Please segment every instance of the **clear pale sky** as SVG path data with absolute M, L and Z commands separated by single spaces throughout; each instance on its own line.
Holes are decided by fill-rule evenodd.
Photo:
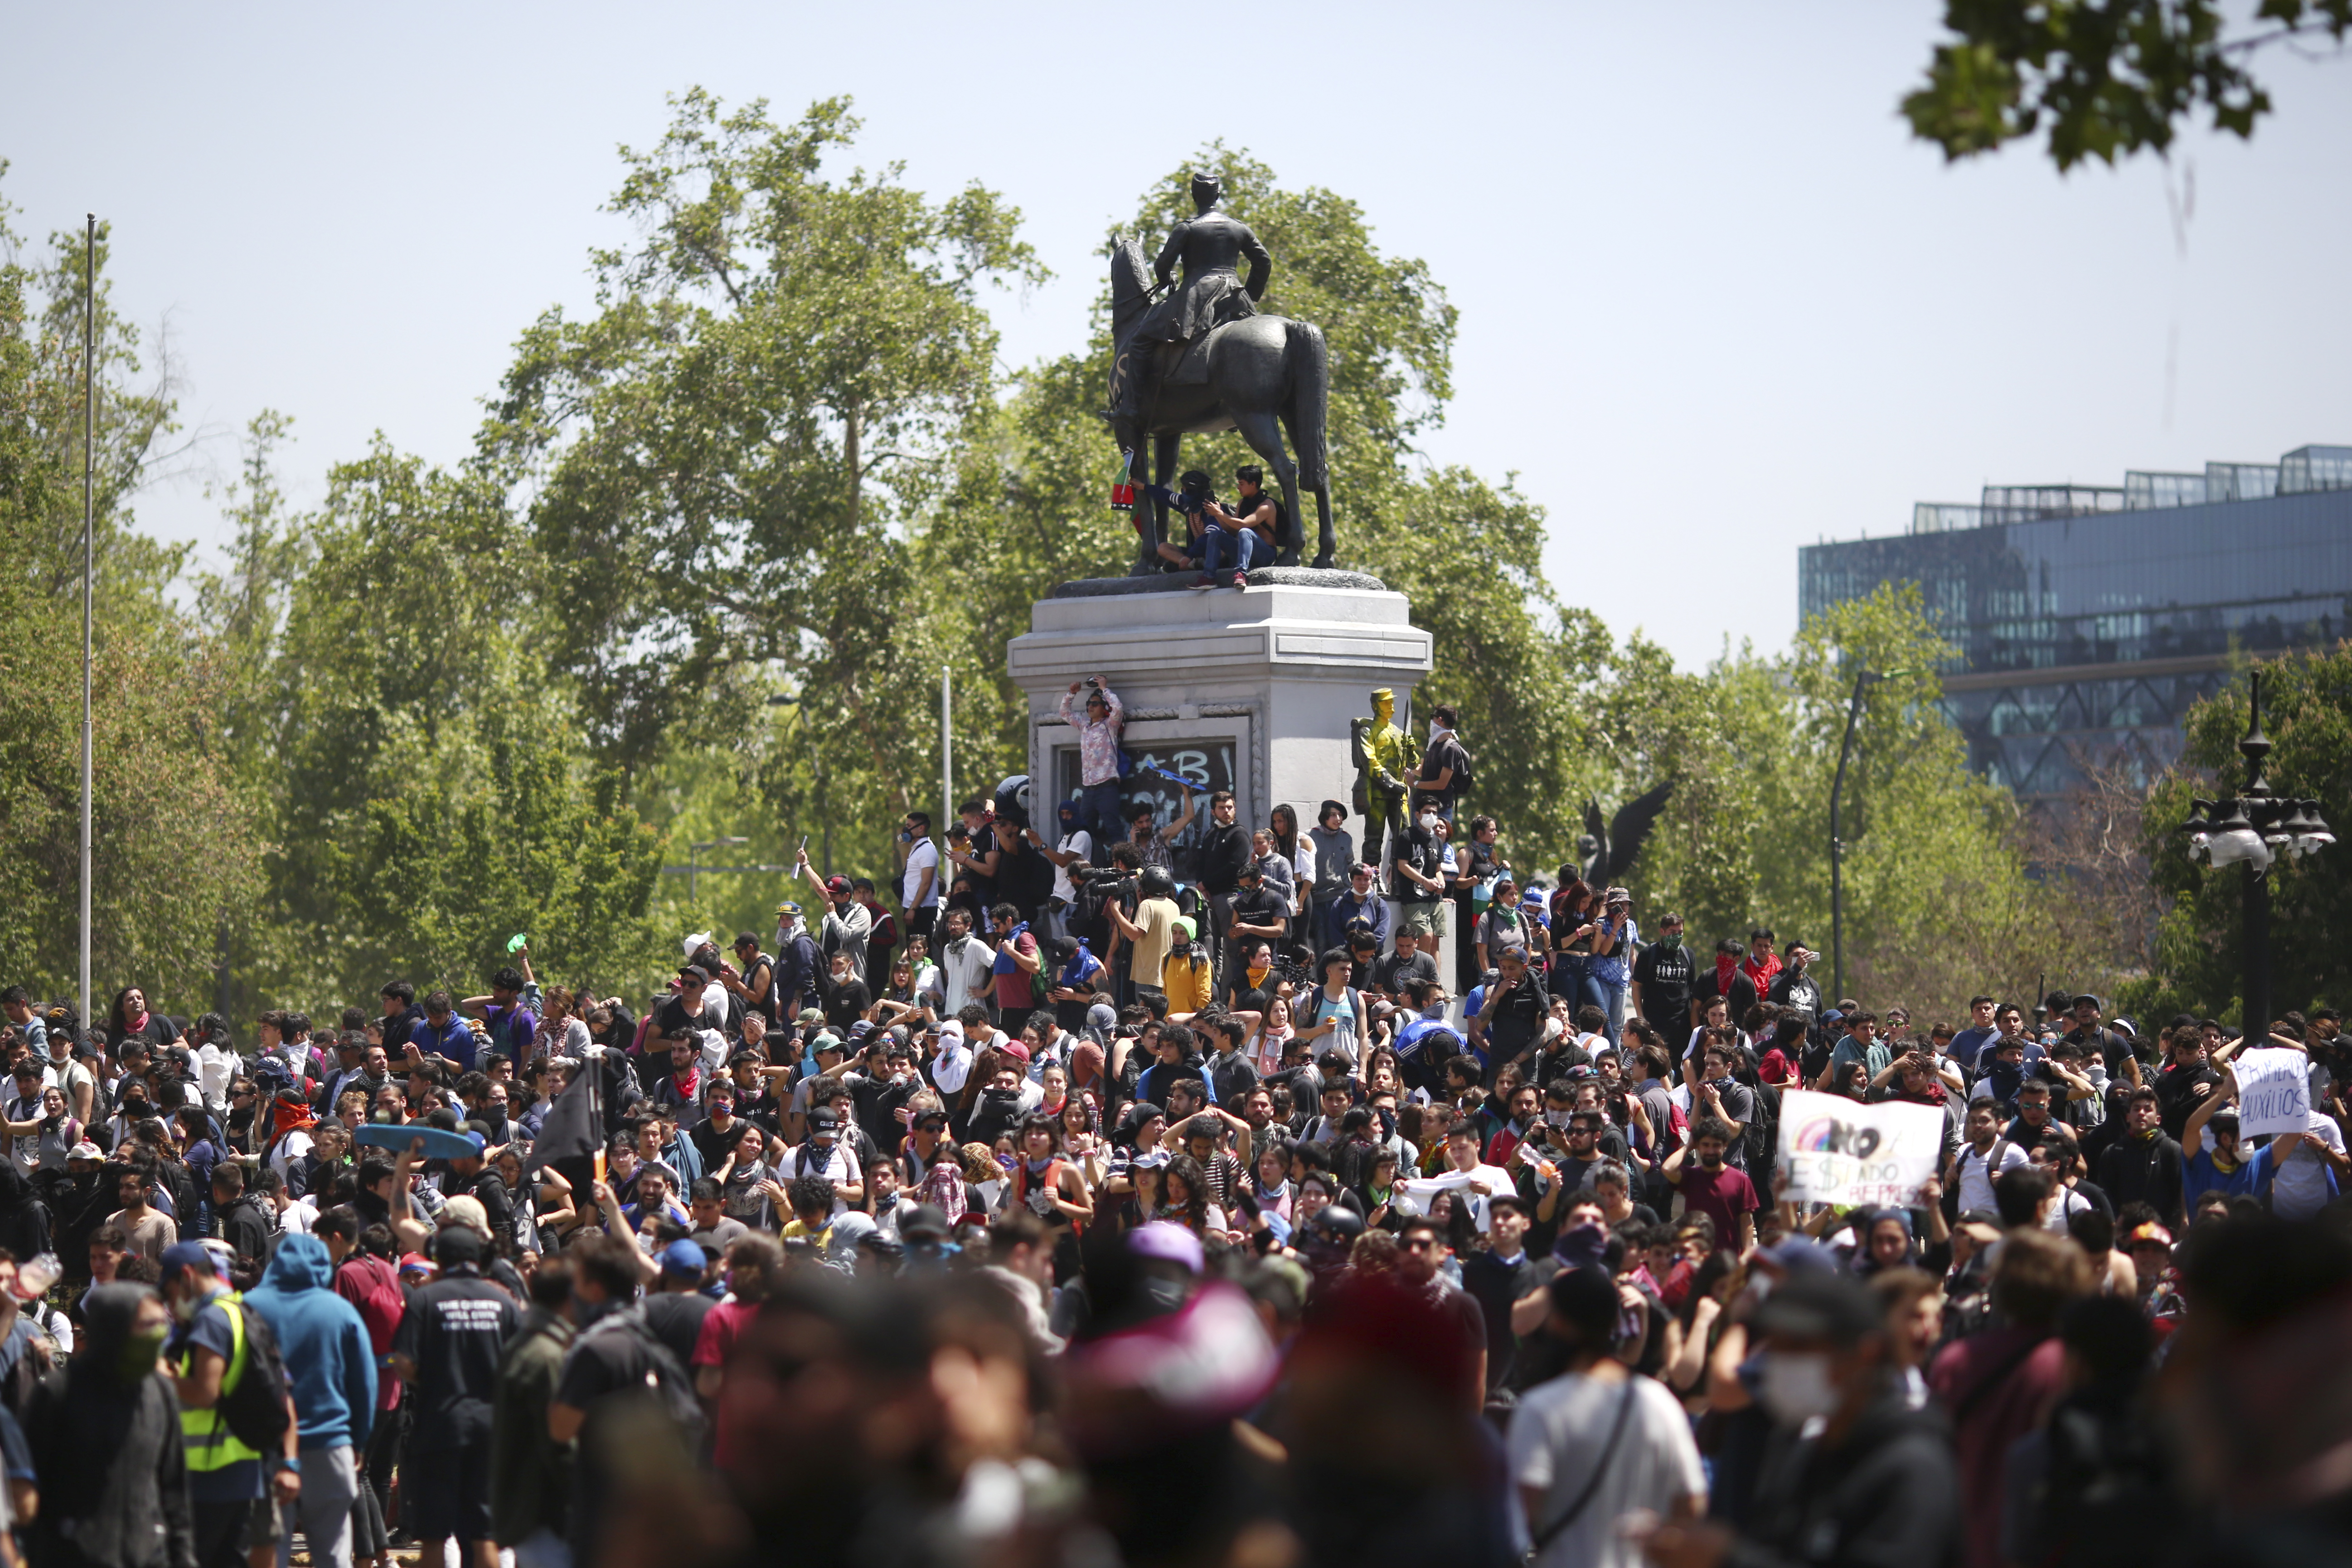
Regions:
M 2170 186 L 2195 190 L 2183 239 L 2157 161 L 2060 177 L 2032 145 L 1950 169 L 1896 115 L 1937 31 L 1933 3 L 1142 6 L 445 5 L 173 8 L 100 3 L 17 12 L 0 73 L 0 191 L 35 237 L 98 212 L 113 224 L 117 300 L 151 329 L 166 321 L 212 468 L 235 467 L 235 433 L 263 405 L 296 416 L 285 472 L 297 500 L 316 500 L 329 463 L 358 454 L 373 431 L 439 461 L 461 458 L 518 331 L 550 303 L 587 303 L 586 250 L 626 237 L 599 206 L 617 180 L 616 143 L 650 144 L 668 118 L 663 95 L 699 82 L 732 102 L 764 95 L 785 119 L 824 94 L 852 93 L 866 121 L 859 162 L 905 161 L 908 180 L 938 195 L 977 178 L 1015 201 L 1055 281 L 994 303 L 1009 366 L 1082 342 L 1105 229 L 1150 181 L 1220 135 L 1268 162 L 1286 184 L 1324 184 L 1361 203 L 1384 248 L 1427 258 L 1462 311 L 1454 404 L 1427 453 L 1519 480 L 1550 512 L 1549 573 L 1563 596 L 1699 662 L 1732 637 L 1778 648 L 1793 631 L 1799 543 L 1903 530 L 1915 500 L 1971 500 L 1983 482 L 2119 482 L 2126 467 L 2198 468 L 2207 458 L 2266 461 L 2304 442 L 2352 442 L 2352 60 L 2260 59 L 2279 107 L 2250 145 L 2197 132 L 2175 148 Z M 222 538 L 198 472 L 144 498 L 142 521 L 166 537 Z

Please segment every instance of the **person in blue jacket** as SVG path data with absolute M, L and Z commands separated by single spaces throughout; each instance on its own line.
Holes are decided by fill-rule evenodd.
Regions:
M 312 1235 L 292 1234 L 281 1237 L 260 1286 L 245 1294 L 245 1304 L 268 1322 L 278 1342 L 297 1413 L 301 1489 L 295 1504 L 315 1568 L 352 1568 L 351 1517 L 359 1485 L 354 1457 L 366 1447 L 376 1405 L 377 1372 L 369 1331 L 358 1310 L 335 1290 L 328 1247 Z M 278 1568 L 289 1568 L 292 1531 L 279 1531 Z

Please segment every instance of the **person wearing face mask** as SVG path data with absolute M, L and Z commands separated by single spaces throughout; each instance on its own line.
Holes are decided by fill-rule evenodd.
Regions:
M 1440 951 L 1444 931 L 1445 883 L 1448 863 L 1443 822 L 1435 809 L 1424 805 L 1392 839 L 1388 886 L 1399 904 L 1400 927 L 1423 927 L 1422 945 L 1440 975 L 1445 973 Z
M 39 1492 L 39 1510 L 26 1533 L 38 1560 L 93 1568 L 197 1568 L 179 1407 L 158 1364 L 172 1317 L 154 1289 L 145 1285 L 112 1282 L 91 1289 L 82 1300 L 83 1343 L 63 1374 L 36 1385 L 23 1419 Z
M 1729 1559 L 1746 1566 L 1804 1563 L 1819 1568 L 1853 1568 L 1890 1563 L 1949 1564 L 1963 1522 L 1960 1494 L 1939 1415 L 1908 1406 L 1885 1309 L 1869 1288 L 1847 1276 L 1807 1272 L 1785 1280 L 1759 1308 L 1752 1325 L 1766 1343 L 1758 1396 L 1787 1438 L 1766 1463 L 1745 1525 L 1737 1535 L 1724 1524 L 1669 1522 L 1647 1533 L 1643 1543 L 1654 1568 L 1716 1568 Z

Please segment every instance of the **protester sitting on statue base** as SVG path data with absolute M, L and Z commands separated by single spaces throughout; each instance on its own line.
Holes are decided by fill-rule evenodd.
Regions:
M 1236 500 L 1230 510 L 1213 497 L 1208 474 L 1197 469 L 1185 471 L 1175 492 L 1150 486 L 1149 493 L 1185 516 L 1190 542 L 1183 547 L 1163 540 L 1157 548 L 1160 558 L 1174 567 L 1199 566 L 1202 575 L 1191 585 L 1198 590 L 1214 587 L 1230 572 L 1229 585 L 1241 588 L 1251 566 L 1273 563 L 1282 514 L 1281 506 L 1263 492 L 1264 470 L 1259 465 L 1246 464 L 1235 468 Z

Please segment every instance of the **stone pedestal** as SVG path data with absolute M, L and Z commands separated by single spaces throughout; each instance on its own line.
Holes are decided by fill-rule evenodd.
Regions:
M 1071 681 L 1101 674 L 1126 706 L 1125 745 L 1140 770 L 1129 782 L 1129 800 L 1151 799 L 1166 823 L 1181 811 L 1181 790 L 1141 768 L 1164 768 L 1205 789 L 1232 788 L 1243 824 L 1262 825 L 1276 804 L 1292 805 L 1304 832 L 1326 798 L 1349 805 L 1351 835 L 1360 828 L 1351 803 L 1350 720 L 1370 713 L 1370 691 L 1383 686 L 1395 690 L 1399 725 L 1410 727 L 1412 690 L 1432 668 L 1432 637 L 1411 624 L 1406 598 L 1360 574 L 1275 567 L 1251 573 L 1247 588 L 1197 591 L 1178 585 L 1190 578 L 1107 579 L 1067 584 L 1033 607 L 1032 629 L 1008 645 L 1010 673 L 1029 698 L 1032 808 L 1040 820 L 1077 786 L 1076 736 L 1057 713 Z M 1179 851 L 1208 821 L 1204 798 Z

